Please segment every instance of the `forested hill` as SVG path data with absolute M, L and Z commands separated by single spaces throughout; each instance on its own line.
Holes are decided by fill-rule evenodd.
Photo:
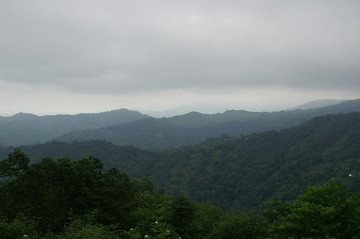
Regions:
M 66 133 L 87 129 L 93 129 L 111 125 L 117 125 L 148 117 L 138 112 L 124 109 L 120 109 L 107 112 L 86 114 L 70 115 L 37 116 L 32 114 L 24 113 L 20 113 L 10 117 L 0 117 L 0 145 L 7 146 L 13 146 L 46 142 L 51 140 Z
M 332 106 L 308 110 L 297 110 L 274 112 L 250 112 L 242 110 L 230 110 L 223 113 L 210 115 L 193 112 L 184 115 L 167 118 L 156 119 L 135 111 L 123 109 L 101 113 L 91 114 L 40 116 L 22 113 L 9 117 L 0 117 L 0 145 L 7 146 L 30 145 L 47 142 L 54 140 L 67 142 L 97 139 L 110 141 L 119 145 L 130 145 L 150 150 L 166 150 L 185 145 L 193 145 L 211 137 L 218 137 L 225 134 L 232 136 L 239 136 L 271 130 L 277 130 L 297 125 L 316 116 L 338 113 L 346 113 L 354 111 L 360 111 L 360 99 L 343 102 Z
M 165 152 L 157 152 L 141 150 L 133 147 L 121 147 L 105 141 L 72 142 L 74 143 L 54 142 L 33 146 L 19 147 L 35 161 L 43 157 L 49 156 L 55 158 L 66 156 L 76 159 L 80 157 L 92 155 L 101 159 L 106 167 L 115 166 L 132 177 L 139 178 L 148 177 L 158 187 L 163 187 L 170 195 L 185 194 L 198 201 L 208 201 L 225 209 L 260 210 L 267 206 L 268 202 L 274 200 L 293 200 L 300 192 L 301 187 L 306 186 L 309 181 L 319 186 L 333 177 L 354 192 L 360 192 L 360 112 L 354 112 L 347 114 L 329 115 L 315 118 L 296 127 L 277 131 L 272 131 L 241 137 L 223 137 L 211 139 L 194 146 L 188 146 Z M 0 148 L 2 159 L 14 148 Z
M 223 113 L 210 115 L 193 112 L 184 115 L 161 119 L 149 118 L 131 122 L 127 124 L 123 124 L 96 129 L 70 133 L 57 138 L 55 140 L 67 142 L 99 139 L 106 140 L 118 145 L 130 145 L 150 150 L 166 150 L 175 148 L 186 145 L 192 145 L 198 143 L 212 137 L 218 137 L 222 135 L 235 136 L 247 135 L 253 133 L 257 133 L 272 130 L 278 130 L 298 125 L 317 116 L 329 114 L 346 113 L 356 111 L 360 111 L 360 99 L 343 102 L 335 105 L 320 108 L 305 110 L 297 110 L 274 112 L 250 112 L 242 110 L 230 110 Z
M 219 138 L 207 141 L 195 147 L 188 147 L 165 153 L 158 168 L 154 167 L 150 178 L 156 182 L 162 182 L 159 186 L 166 188 L 169 193 L 188 192 L 196 201 L 209 200 L 214 204 L 226 208 L 234 208 L 244 210 L 266 207 L 266 202 L 274 200 L 292 200 L 299 193 L 301 188 L 309 182 L 319 185 L 334 177 L 352 190 L 359 192 L 360 188 L 360 113 L 351 113 L 343 115 L 330 115 L 313 119 L 297 127 L 279 131 L 271 131 L 240 138 Z M 167 169 L 171 169 L 165 180 L 163 174 L 167 174 Z M 349 177 L 350 173 L 354 177 Z

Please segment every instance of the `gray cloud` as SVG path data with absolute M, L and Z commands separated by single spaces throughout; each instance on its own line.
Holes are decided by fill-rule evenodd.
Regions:
M 0 2 L 0 79 L 12 82 L 56 85 L 65 89 L 76 92 L 110 94 L 196 88 L 209 89 L 279 86 L 307 89 L 360 89 L 360 14 L 360 1 L 334 1 L 330 0 L 310 1 L 172 1 L 27 1 L 14 0 Z

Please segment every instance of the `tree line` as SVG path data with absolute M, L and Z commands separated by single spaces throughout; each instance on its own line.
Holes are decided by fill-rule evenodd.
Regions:
M 226 213 L 218 207 L 206 202 L 196 202 L 184 194 L 174 197 L 165 193 L 163 189 L 156 189 L 149 179 L 136 180 L 114 168 L 105 169 L 100 159 L 91 156 L 75 160 L 65 157 L 54 159 L 47 157 L 36 163 L 30 164 L 30 158 L 19 149 L 15 149 L 7 158 L 0 162 L 0 238 L 6 238 L 157 238 L 200 238 L 204 239 L 273 238 L 360 238 L 360 194 L 352 193 L 335 180 L 331 180 L 321 186 L 307 185 L 296 200 L 288 203 L 280 201 L 269 202 L 270 208 L 259 213 L 234 210 Z

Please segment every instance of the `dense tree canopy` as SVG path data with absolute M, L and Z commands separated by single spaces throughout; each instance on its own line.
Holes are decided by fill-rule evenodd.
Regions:
M 72 160 L 64 156 L 57 160 L 47 157 L 37 163 L 29 164 L 29 157 L 16 148 L 6 159 L 0 162 L 0 238 L 8 239 L 25 237 L 34 238 L 130 238 L 192 238 L 206 239 L 277 238 L 357 238 L 360 233 L 360 195 L 352 193 L 333 180 L 321 186 L 310 185 L 302 190 L 301 195 L 293 202 L 287 203 L 279 201 L 271 203 L 273 208 L 262 213 L 234 211 L 225 213 L 218 207 L 205 202 L 196 203 L 188 197 L 183 195 L 173 197 L 166 194 L 161 190 L 156 190 L 149 179 L 134 180 L 114 167 L 104 171 L 102 162 L 98 158 L 88 157 Z
M 112 168 L 103 173 L 103 164 L 99 159 L 91 157 L 80 159 L 72 162 L 70 158 L 63 157 L 55 161 L 51 158 L 43 158 L 40 162 L 30 165 L 23 163 L 19 163 L 13 164 L 8 162 L 19 162 L 28 161 L 25 154 L 16 149 L 14 153 L 10 153 L 8 158 L 0 163 L 1 175 L 2 178 L 10 178 L 7 182 L 3 182 L 0 188 L 0 215 L 6 215 L 6 218 L 11 219 L 16 218 L 18 213 L 22 212 L 37 218 L 47 219 L 39 221 L 43 230 L 48 229 L 52 231 L 60 231 L 69 220 L 69 213 L 82 216 L 97 211 L 97 217 L 103 222 L 108 224 L 121 221 L 126 221 L 135 197 L 134 184 L 126 174 L 120 173 L 117 169 Z M 8 174 L 11 170 L 12 174 Z
M 302 194 L 292 204 L 285 204 L 279 201 L 272 203 L 274 209 L 267 212 L 268 216 L 274 217 L 275 221 L 271 227 L 270 232 L 278 238 L 355 238 L 359 238 L 360 234 L 360 199 L 359 194 L 352 195 L 348 190 L 343 188 L 338 182 L 332 180 L 322 186 L 318 187 L 310 185 L 306 188 L 302 190 Z
M 358 193 L 360 186 L 360 113 L 356 112 L 344 115 L 332 115 L 316 118 L 297 127 L 239 137 L 223 136 L 219 138 L 209 139 L 199 145 L 184 147 L 164 152 L 144 151 L 131 146 L 119 147 L 105 141 L 76 142 L 70 143 L 54 142 L 46 144 L 19 148 L 0 148 L 7 156 L 0 164 L 0 238 L 18 238 L 26 235 L 32 238 L 197 238 L 205 239 L 216 238 L 356 238 L 360 233 L 360 197 Z

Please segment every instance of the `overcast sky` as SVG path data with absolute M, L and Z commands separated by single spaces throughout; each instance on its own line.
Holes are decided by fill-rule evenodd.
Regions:
M 293 107 L 311 100 L 328 98 L 337 99 L 351 99 L 360 98 L 360 0 L 309 0 L 293 1 L 285 0 L 213 1 L 131 0 L 127 1 L 109 0 L 31 0 L 0 0 L 0 115 L 9 115 L 19 112 L 46 114 L 98 112 L 122 108 L 141 110 L 163 110 L 186 104 L 224 104 L 233 109 L 260 110 L 270 111 Z

